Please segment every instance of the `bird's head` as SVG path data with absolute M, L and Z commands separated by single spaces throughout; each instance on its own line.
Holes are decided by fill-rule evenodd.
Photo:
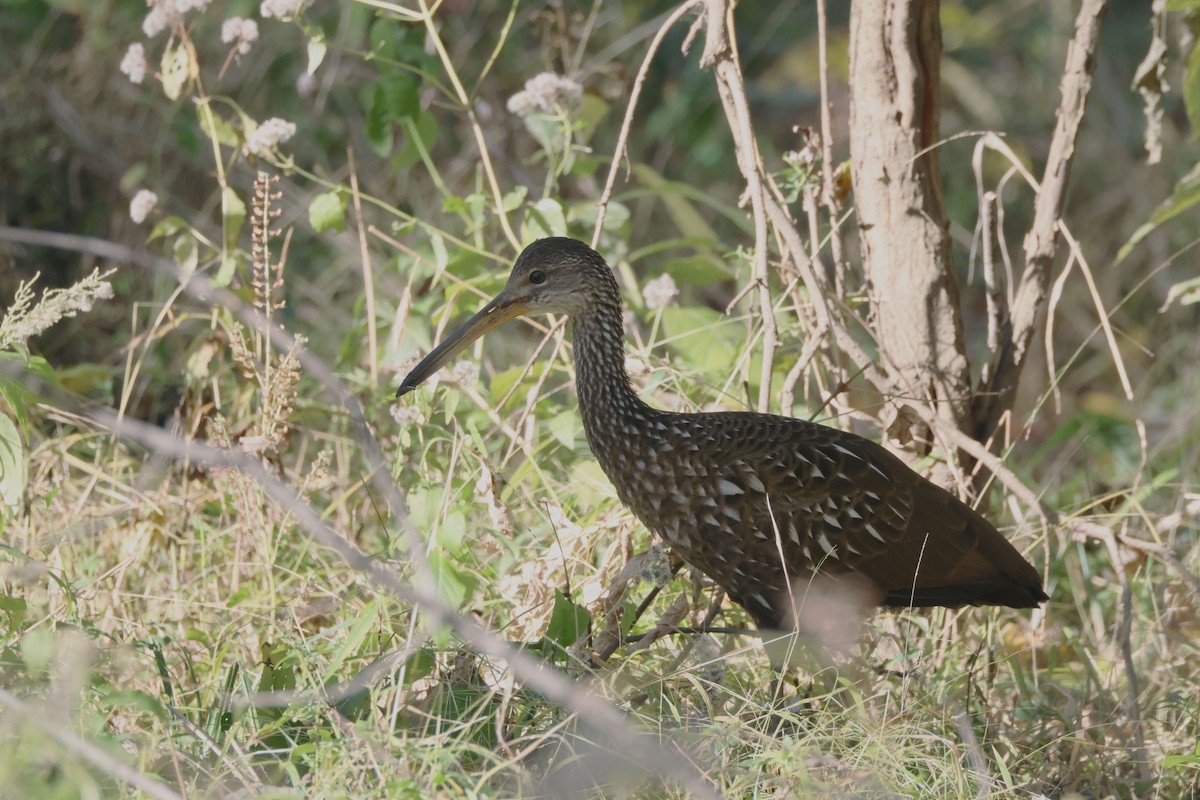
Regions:
M 446 338 L 403 379 L 397 392 L 397 398 L 413 390 L 439 370 L 456 355 L 480 337 L 507 321 L 523 315 L 541 313 L 553 313 L 576 317 L 587 314 L 601 303 L 619 302 L 616 283 L 611 270 L 600 255 L 582 242 L 564 237 L 551 237 L 538 240 L 526 247 L 517 260 L 504 289 L 475 315 Z

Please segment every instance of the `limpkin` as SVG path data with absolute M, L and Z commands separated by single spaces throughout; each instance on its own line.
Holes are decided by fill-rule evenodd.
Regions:
M 623 503 L 688 563 L 710 577 L 764 629 L 792 630 L 795 591 L 815 575 L 868 578 L 875 603 L 892 607 L 992 605 L 1031 609 L 1047 599 L 1038 572 L 987 520 L 949 492 L 922 477 L 884 447 L 857 435 L 799 419 L 750 412 L 674 413 L 649 407 L 633 390 L 625 368 L 621 295 L 611 269 L 599 254 L 579 241 L 554 236 L 531 243 L 520 255 L 502 292 L 428 354 L 401 382 L 397 397 L 412 391 L 472 342 L 506 321 L 530 313 L 566 314 L 572 326 L 579 402 L 588 443 Z

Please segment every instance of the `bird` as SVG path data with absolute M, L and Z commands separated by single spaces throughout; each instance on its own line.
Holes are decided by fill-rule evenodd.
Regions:
M 584 243 L 564 236 L 536 240 L 521 251 L 501 292 L 425 356 L 400 383 L 397 398 L 413 391 L 475 340 L 509 320 L 528 314 L 565 314 L 571 326 L 579 406 L 587 442 L 623 504 L 687 563 L 713 580 L 763 631 L 795 631 L 797 595 L 817 577 L 868 587 L 869 604 L 897 608 L 980 605 L 1034 608 L 1047 600 L 1039 573 L 985 517 L 948 491 L 918 474 L 896 455 L 868 438 L 806 420 L 762 413 L 728 411 L 687 413 L 660 410 L 641 400 L 625 369 L 623 306 L 618 283 L 603 256 Z

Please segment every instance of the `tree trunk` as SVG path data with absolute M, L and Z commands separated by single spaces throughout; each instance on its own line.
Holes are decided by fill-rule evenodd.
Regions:
M 878 339 L 881 362 L 908 397 L 895 398 L 902 409 L 904 403 L 926 403 L 948 426 L 973 434 L 970 366 L 967 358 L 947 218 L 941 185 L 938 150 L 941 37 L 938 0 L 858 0 L 852 7 L 850 23 L 850 153 L 857 218 L 860 227 L 865 271 L 871 287 L 873 326 Z M 929 442 L 928 431 L 917 429 L 913 433 Z

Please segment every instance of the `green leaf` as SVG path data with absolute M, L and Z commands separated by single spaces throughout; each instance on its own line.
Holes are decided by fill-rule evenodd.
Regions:
M 225 249 L 230 250 L 236 249 L 241 231 L 247 215 L 246 205 L 231 187 L 225 186 L 222 195 L 222 210 L 224 222 L 224 231 Z
M 448 513 L 438 526 L 436 539 L 439 545 L 447 555 L 459 555 L 463 550 L 466 537 L 466 516 L 460 511 L 453 511 Z
M 240 137 L 236 128 L 214 110 L 210 104 L 197 106 L 197 113 L 199 125 L 203 133 L 211 140 L 228 147 L 237 148 L 240 142 Z
M 236 257 L 230 256 L 223 259 L 217 272 L 213 279 L 214 286 L 225 287 L 229 286 L 235 273 L 239 263 Z
M 1186 111 L 1192 131 L 1191 139 L 1196 139 L 1200 134 L 1200 43 L 1193 43 L 1192 49 L 1188 57 L 1183 93 Z
M 460 608 L 474 592 L 477 585 L 477 579 L 472 575 L 457 568 L 448 556 L 437 550 L 428 553 L 428 562 L 440 595 L 443 601 L 452 609 Z
M 7 414 L 0 414 L 0 505 L 2 510 L 16 512 L 20 507 L 28 479 L 27 465 L 24 448 L 17 425 Z
M 504 195 L 502 203 L 504 212 L 511 212 L 517 210 L 525 200 L 528 190 L 526 186 L 521 185 Z M 594 204 L 590 204 L 594 209 Z
M 131 689 L 120 689 L 107 692 L 100 700 L 101 706 L 110 710 L 123 708 L 137 712 L 148 713 L 159 719 L 167 720 L 170 716 L 160 701 L 156 698 L 144 692 Z
M 592 618 L 587 609 L 573 602 L 556 588 L 553 608 L 548 626 L 544 637 L 565 649 L 576 643 L 590 630 Z
M 307 50 L 308 60 L 307 75 L 313 76 L 323 61 L 327 52 L 327 45 L 322 38 L 313 38 L 308 41 Z
M 82 363 L 60 368 L 58 375 L 59 384 L 65 389 L 75 394 L 82 395 L 91 395 L 95 393 L 111 393 L 113 370 L 109 365 Z
M 344 662 L 357 652 L 375 624 L 378 617 L 378 605 L 377 601 L 371 601 L 357 616 L 358 618 L 344 641 L 334 655 L 325 669 L 324 681 L 328 681 L 336 677 L 338 671 Z
M 741 337 L 737 326 L 731 324 L 730 318 L 718 311 L 704 307 L 668 307 L 663 310 L 663 327 L 671 338 L 671 346 L 689 362 L 702 371 L 708 373 L 721 373 L 736 361 Z
M 199 256 L 198 246 L 195 238 L 189 233 L 184 233 L 176 237 L 173 246 L 173 255 L 177 264 L 184 275 L 191 275 L 195 270 L 198 264 Z
M 578 411 L 572 409 L 558 414 L 552 418 L 547 426 L 556 440 L 568 449 L 574 449 L 580 424 Z
M 1177 300 L 1182 305 L 1189 305 L 1200 302 L 1200 277 L 1198 277 L 1177 283 L 1170 287 L 1167 296 L 1162 305 L 1163 310 Z
M 176 100 L 180 97 L 191 73 L 190 56 L 188 50 L 182 43 L 164 52 L 161 63 L 162 80 L 164 91 L 169 99 Z
M 567 225 L 563 206 L 557 201 L 551 198 L 543 198 L 528 208 L 526 216 L 522 224 L 521 234 L 523 242 L 529 242 L 549 236 L 567 236 Z
M 407 662 L 404 679 L 409 684 L 433 674 L 437 664 L 435 651 L 429 648 L 421 648 L 412 654 Z
M 314 230 L 319 233 L 329 230 L 344 231 L 346 203 L 344 198 L 338 191 L 330 191 L 316 196 L 311 202 L 308 210 L 310 222 Z
M 1194 9 L 1200 8 L 1200 0 L 1167 0 L 1165 10 L 1169 12 L 1172 11 L 1188 11 Z
M 438 129 L 436 121 L 433 115 L 427 112 L 418 112 L 411 122 L 405 126 L 406 134 L 404 146 L 391 162 L 392 169 L 398 170 L 406 168 L 420 161 L 422 148 L 427 153 L 431 150 L 438 137 Z
M 388 111 L 392 119 L 398 120 L 414 116 L 420 112 L 419 87 L 415 80 L 407 75 L 397 75 L 382 76 L 377 85 L 382 90 Z
M 610 107 L 607 101 L 594 94 L 587 93 L 583 95 L 580 109 L 578 113 L 578 124 L 583 142 L 587 144 L 599 123 L 607 114 Z
M 262 648 L 263 671 L 257 688 L 257 692 L 272 692 L 293 690 L 296 686 L 296 678 L 295 671 L 296 657 L 283 646 L 273 646 L 269 643 L 263 643 Z
M 667 211 L 682 237 L 704 239 L 712 241 L 721 241 L 713 229 L 688 198 L 673 189 L 672 184 L 651 167 L 643 164 L 634 164 L 633 174 L 639 183 L 660 196 Z
M 186 223 L 182 218 L 173 215 L 165 217 L 159 222 L 155 226 L 147 238 L 147 243 L 160 238 L 168 237 L 186 228 Z
M 366 119 L 365 134 L 372 149 L 378 156 L 383 157 L 387 156 L 393 148 L 393 133 L 386 95 L 382 86 L 376 84 Z
M 1119 263 L 1124 260 L 1136 245 L 1159 226 L 1200 203 L 1200 162 L 1177 183 L 1171 196 L 1156 208 L 1148 221 L 1138 228 L 1118 253 L 1116 261 Z
M 25 386 L 24 382 L 15 377 L 10 377 L 4 373 L 4 369 L 0 369 L 0 398 L 8 407 L 8 411 L 14 415 L 19 426 L 23 428 L 29 425 L 29 407 L 38 401 L 38 397 Z M 22 370 L 29 369 L 29 364 L 22 356 L 15 353 L 0 352 L 0 362 L 13 362 L 14 371 L 12 374 L 17 375 Z
M 10 636 L 19 633 L 23 626 L 27 610 L 27 603 L 25 599 L 5 594 L 0 594 L 0 612 L 4 613 L 8 619 L 7 630 Z

